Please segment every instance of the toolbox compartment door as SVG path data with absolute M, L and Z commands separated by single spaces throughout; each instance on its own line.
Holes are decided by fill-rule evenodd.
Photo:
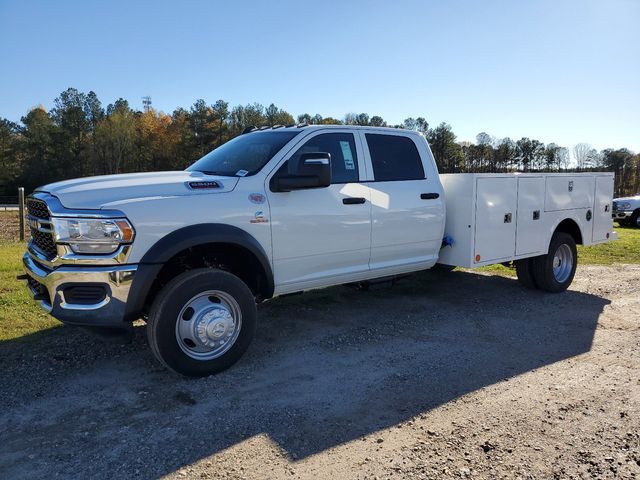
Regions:
M 545 211 L 549 212 L 554 211 L 585 208 L 589 208 L 593 207 L 594 176 L 579 176 L 562 175 L 558 176 L 546 176 Z
M 517 178 L 512 177 L 477 177 L 476 198 L 475 241 L 474 263 L 512 258 L 515 254 L 517 191 Z
M 536 253 L 543 251 L 546 247 L 544 244 L 546 240 L 547 231 L 544 227 L 544 208 L 545 186 L 545 178 L 541 176 L 539 177 L 524 177 L 518 178 L 518 201 L 516 231 L 516 255 L 522 255 Z
M 614 183 L 613 176 L 596 176 L 595 197 L 595 202 L 593 214 L 593 233 L 592 242 L 598 242 L 606 241 L 610 232 L 613 230 L 613 222 L 611 213 Z

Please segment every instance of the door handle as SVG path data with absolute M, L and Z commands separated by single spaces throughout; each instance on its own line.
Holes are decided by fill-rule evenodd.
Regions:
M 435 199 L 439 198 L 439 193 L 422 193 L 420 196 L 420 198 L 424 200 Z
M 366 202 L 366 199 L 362 197 L 348 197 L 342 199 L 342 203 L 346 205 L 363 204 Z

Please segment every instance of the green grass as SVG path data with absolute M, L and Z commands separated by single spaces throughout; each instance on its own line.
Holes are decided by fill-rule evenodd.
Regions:
M 618 240 L 616 241 L 590 247 L 578 247 L 579 262 L 583 264 L 595 264 L 610 265 L 614 263 L 633 264 L 640 264 L 640 229 L 634 228 L 621 228 L 615 228 L 618 235 Z
M 16 280 L 16 275 L 22 273 L 21 259 L 26 247 L 25 243 L 5 242 L 0 242 L 0 341 L 22 337 L 43 330 L 59 326 L 60 323 L 45 313 L 32 299 L 25 286 L 24 282 Z M 591 247 L 578 247 L 579 253 L 579 260 L 581 264 L 598 264 L 609 265 L 615 263 L 621 263 L 640 264 L 640 229 L 618 228 L 619 241 Z M 494 265 L 479 269 L 501 275 L 515 276 L 515 270 L 501 265 Z
M 578 246 L 578 252 L 579 264 L 584 265 L 610 265 L 615 263 L 626 264 L 640 264 L 640 229 L 626 228 L 615 228 L 618 235 L 618 240 L 604 244 L 587 247 Z M 506 267 L 500 264 L 478 268 L 477 270 L 508 276 L 515 276 L 515 269 Z
M 13 339 L 60 325 L 58 321 L 46 314 L 32 298 L 26 287 L 25 282 L 16 280 L 16 276 L 22 273 L 22 264 L 21 259 L 26 247 L 26 243 L 0 243 L 0 341 Z

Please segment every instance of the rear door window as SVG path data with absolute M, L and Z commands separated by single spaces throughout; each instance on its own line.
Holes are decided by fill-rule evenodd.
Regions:
M 424 179 L 425 177 L 422 161 L 416 146 L 412 139 L 404 136 L 393 135 L 373 134 L 366 133 L 365 135 L 371 158 L 374 173 L 375 181 L 394 181 Z

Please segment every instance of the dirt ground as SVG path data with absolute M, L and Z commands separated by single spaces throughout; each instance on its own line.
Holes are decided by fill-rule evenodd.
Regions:
M 78 329 L 62 328 L 37 334 L 26 340 L 0 343 L 0 478 L 301 478 L 308 479 L 379 478 L 640 478 L 640 265 L 606 267 L 582 266 L 570 291 L 557 295 L 525 290 L 513 279 L 459 271 L 444 275 L 427 272 L 410 277 L 398 285 L 364 292 L 342 287 L 271 301 L 259 307 L 260 322 L 255 342 L 237 366 L 217 376 L 199 380 L 183 379 L 158 367 L 146 346 L 142 326 L 131 344 L 105 343 Z
M 19 240 L 19 234 L 20 230 L 19 221 L 19 213 L 14 210 L 7 210 L 9 211 L 0 210 L 0 242 L 5 241 L 15 241 Z M 28 237 L 28 226 L 25 220 L 25 237 Z

